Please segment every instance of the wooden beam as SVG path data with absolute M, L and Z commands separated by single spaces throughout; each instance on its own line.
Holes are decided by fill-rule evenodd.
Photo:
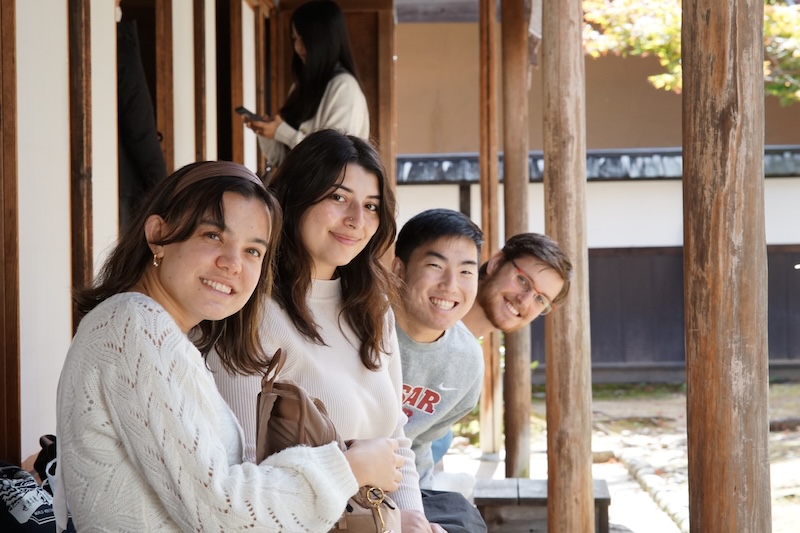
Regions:
M 0 395 L 0 414 L 3 418 L 3 423 L 0 427 L 0 457 L 14 464 L 21 464 L 21 420 L 19 278 L 18 185 L 16 57 L 16 27 L 15 0 L 0 2 L 0 208 L 3 212 L 0 216 L 0 231 L 2 263 L 0 290 L 2 326 L 0 332 L 0 379 L 4 389 Z
M 572 262 L 575 274 L 567 300 L 557 311 L 545 318 L 546 410 L 548 451 L 548 532 L 592 532 L 595 523 L 592 490 L 591 423 L 591 376 L 588 249 L 586 238 L 586 110 L 584 55 L 582 45 L 583 14 L 580 1 L 543 2 L 542 37 L 544 145 L 544 184 L 546 233 L 555 239 Z
M 730 2 L 726 0 L 684 0 L 682 38 L 683 75 L 683 167 L 685 310 L 690 518 L 692 531 L 771 532 L 771 512 L 768 425 L 767 264 L 764 209 L 764 170 L 763 1 Z
M 269 8 L 263 4 L 259 3 L 254 9 L 255 61 L 255 81 L 256 103 L 256 113 L 262 116 L 267 115 L 267 100 L 268 86 L 267 77 L 268 79 L 267 66 L 270 64 L 267 57 L 268 51 L 266 29 L 268 28 Z M 266 168 L 266 160 L 258 149 L 257 166 L 257 174 L 262 176 Z
M 206 35 L 205 0 L 193 0 L 194 50 L 194 74 L 195 118 L 195 161 L 203 161 L 207 159 L 207 133 L 208 123 L 206 113 L 207 92 L 206 85 Z
M 156 47 L 156 116 L 157 128 L 163 137 L 161 144 L 164 154 L 168 175 L 175 170 L 174 107 L 173 61 L 174 53 L 172 23 L 172 0 L 155 0 Z
M 69 64 L 70 157 L 71 209 L 71 238 L 72 258 L 71 280 L 73 288 L 88 286 L 93 279 L 92 152 L 91 37 L 90 0 L 68 0 Z M 73 331 L 77 329 L 80 318 L 73 308 Z
M 499 216 L 498 201 L 499 179 L 498 144 L 497 69 L 496 53 L 497 39 L 496 9 L 494 0 L 480 0 L 479 49 L 480 74 L 479 109 L 480 150 L 479 157 L 482 230 L 484 234 L 484 243 L 482 249 L 482 262 L 487 261 L 499 248 Z M 480 446 L 483 453 L 498 453 L 502 446 L 502 375 L 500 361 L 500 332 L 493 332 L 483 338 L 485 372 L 480 405 Z
M 529 141 L 528 84 L 528 22 L 530 14 L 530 5 L 524 0 L 505 0 L 501 5 L 503 74 L 503 113 L 505 233 L 507 237 L 528 231 Z M 528 477 L 530 470 L 530 417 L 531 413 L 530 340 L 530 329 L 527 325 L 519 330 L 505 335 L 504 407 L 505 445 L 506 452 L 505 467 L 507 477 Z
M 232 106 L 240 105 L 244 98 L 243 63 L 243 29 L 242 22 L 243 10 L 241 0 L 231 0 L 229 12 L 230 20 L 229 28 L 230 44 L 230 86 Z M 230 121 L 232 161 L 244 164 L 244 128 L 241 118 L 230 109 L 228 115 Z
M 377 23 L 377 37 L 378 53 L 377 62 L 378 74 L 377 78 L 378 88 L 378 98 L 377 128 L 381 157 L 390 183 L 396 185 L 397 128 L 395 62 L 395 22 L 392 10 L 384 8 L 376 11 Z

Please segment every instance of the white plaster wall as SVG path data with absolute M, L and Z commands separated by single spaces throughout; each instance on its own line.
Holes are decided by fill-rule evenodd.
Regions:
M 768 244 L 800 244 L 800 178 L 767 178 L 765 187 L 766 225 L 767 240 Z
M 641 181 L 587 182 L 587 241 L 589 248 L 646 247 L 664 247 L 681 246 L 683 242 L 682 201 L 682 182 L 678 180 L 649 180 Z
M 674 247 L 683 245 L 682 183 L 678 180 L 648 180 L 644 181 L 630 181 L 588 182 L 586 187 L 587 241 L 589 248 L 650 247 Z M 765 180 L 765 216 L 767 244 L 800 244 L 800 178 L 770 178 Z M 457 185 L 401 185 L 397 192 L 399 206 L 398 229 L 412 216 L 424 210 L 439 207 L 459 210 L 459 194 Z M 544 196 L 542 183 L 529 184 L 528 197 L 530 231 L 544 233 Z M 478 185 L 471 185 L 471 217 L 477 224 L 481 224 L 481 199 Z M 499 199 L 500 241 L 505 240 L 502 229 L 504 213 L 502 203 L 503 187 L 499 186 Z
M 91 37 L 92 138 L 92 174 L 93 246 L 95 271 L 99 269 L 118 236 L 118 151 L 116 25 L 114 3 L 106 0 L 92 0 L 90 7 L 92 33 Z
M 195 142 L 194 79 L 194 51 L 193 22 L 193 2 L 189 0 L 172 0 L 173 55 L 174 151 L 175 170 L 195 160 Z
M 54 433 L 56 428 L 55 403 L 58 376 L 71 339 L 70 264 L 70 223 L 69 208 L 70 184 L 67 18 L 67 3 L 62 0 L 37 0 L 16 2 L 18 149 L 19 261 L 21 381 L 21 446 L 23 458 L 39 450 L 38 437 L 45 433 Z
M 448 185 L 398 185 L 396 191 L 398 208 L 397 227 L 399 231 L 408 219 L 420 212 L 434 208 L 445 208 L 459 210 L 459 193 L 458 186 Z M 478 209 L 478 217 L 481 211 Z
M 255 54 L 255 12 L 247 1 L 242 0 L 242 32 L 243 62 L 243 105 L 252 111 L 256 112 L 256 105 Z M 253 171 L 257 171 L 257 137 L 250 129 L 245 127 L 242 120 L 242 126 L 244 133 L 243 144 L 244 156 L 244 165 Z M 234 103 L 234 107 L 241 104 Z

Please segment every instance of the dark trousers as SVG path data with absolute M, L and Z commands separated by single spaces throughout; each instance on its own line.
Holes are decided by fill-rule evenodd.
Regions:
M 429 522 L 439 524 L 449 533 L 487 533 L 487 527 L 478 510 L 465 498 L 460 493 L 429 490 L 424 489 L 421 491 L 425 515 Z

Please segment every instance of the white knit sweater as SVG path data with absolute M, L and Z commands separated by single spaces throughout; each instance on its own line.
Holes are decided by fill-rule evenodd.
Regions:
M 387 354 L 383 354 L 381 370 L 377 371 L 366 370 L 358 355 L 358 338 L 344 321 L 338 322 L 342 298 L 340 280 L 314 280 L 308 302 L 326 346 L 315 344 L 300 334 L 282 308 L 273 300 L 268 301 L 261 330 L 262 341 L 268 354 L 281 347 L 287 356 L 280 378 L 293 380 L 323 402 L 333 423 L 344 440 L 384 437 L 400 438 L 400 452 L 406 459 L 401 486 L 392 496 L 401 508 L 422 510 L 419 482 L 410 441 L 404 434 L 403 427 L 407 420 L 401 409 L 402 376 L 401 361 L 393 315 L 390 310 L 385 326 L 389 341 Z M 245 434 L 245 458 L 253 458 L 255 453 L 256 396 L 261 388 L 261 376 L 232 375 L 223 370 L 213 350 L 207 360 L 221 393 L 238 417 Z
M 230 531 L 248 528 L 271 532 L 328 532 L 358 485 L 342 453 L 333 445 L 316 448 L 298 447 L 280 452 L 259 465 L 242 462 L 242 431 L 220 394 L 200 355 L 166 310 L 149 297 L 136 293 L 122 293 L 105 301 L 83 318 L 68 353 L 58 386 L 58 473 L 56 501 L 66 498 L 78 531 Z

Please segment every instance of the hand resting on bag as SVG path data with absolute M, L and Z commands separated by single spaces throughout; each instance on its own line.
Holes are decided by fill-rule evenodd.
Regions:
M 379 487 L 387 492 L 392 492 L 397 490 L 402 479 L 400 468 L 404 463 L 403 457 L 396 453 L 399 446 L 398 440 L 389 438 L 377 438 L 373 439 L 361 439 L 350 442 L 349 447 L 344 454 L 357 481 L 359 486 L 370 486 Z

